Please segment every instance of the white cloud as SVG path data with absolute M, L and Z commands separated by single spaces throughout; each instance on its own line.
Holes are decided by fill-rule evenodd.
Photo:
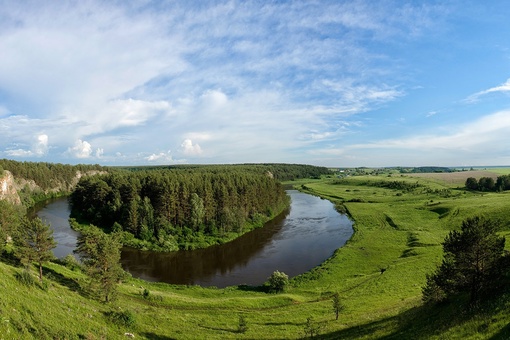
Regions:
M 227 104 L 228 100 L 228 98 L 224 93 L 219 90 L 209 90 L 202 94 L 201 98 L 202 105 L 204 109 L 212 111 L 216 111 L 220 109 Z
M 415 135 L 407 138 L 383 140 L 372 143 L 350 145 L 350 148 L 357 149 L 406 149 L 415 150 L 418 152 L 440 150 L 447 150 L 453 153 L 457 151 L 478 152 L 494 152 L 498 150 L 506 150 L 507 146 L 499 141 L 504 140 L 510 133 L 510 111 L 503 111 L 484 116 L 476 120 L 463 125 L 455 126 L 449 128 L 449 132 L 443 133 Z
M 346 110 L 346 112 L 358 113 L 372 107 L 374 104 L 392 101 L 404 95 L 403 91 L 398 90 L 394 87 L 391 87 L 384 84 L 380 85 L 369 85 L 365 83 L 358 83 L 352 79 L 344 79 L 335 81 L 325 79 L 320 82 L 325 89 L 338 94 L 339 98 L 338 102 L 342 105 L 350 109 Z
M 104 153 L 104 149 L 102 148 L 97 148 L 95 152 L 95 154 L 96 158 L 100 158 L 102 157 Z
M 326 3 L 320 6 L 312 3 L 277 2 L 263 5 L 253 2 L 231 2 L 201 6 L 185 1 L 158 4 L 157 9 L 144 1 L 136 3 L 92 1 L 70 4 L 63 2 L 45 2 L 32 7 L 15 1 L 0 9 L 5 16 L 0 36 L 0 88 L 13 103 L 0 103 L 15 111 L 16 119 L 2 119 L 2 114 L 11 114 L 0 106 L 0 143 L 21 154 L 63 153 L 79 158 L 100 157 L 105 161 L 117 154 L 124 161 L 173 161 L 170 152 L 158 152 L 170 148 L 190 157 L 216 157 L 217 161 L 283 160 L 288 150 L 341 137 L 348 127 L 339 120 L 395 100 L 405 94 L 392 72 L 403 66 L 368 44 L 396 38 L 409 39 L 408 34 L 416 35 L 441 19 L 434 6 L 389 6 L 360 1 Z M 44 147 L 44 141 L 31 149 L 27 137 L 41 131 L 51 136 L 52 148 Z M 94 151 L 92 145 L 102 145 Z M 207 144 L 207 153 L 201 148 Z
M 196 156 L 202 154 L 202 150 L 199 144 L 195 143 L 194 145 L 191 139 L 186 139 L 182 142 L 181 146 L 183 154 L 191 156 Z
M 362 164 L 369 166 L 390 166 L 403 165 L 407 166 L 434 165 L 454 166 L 466 164 L 471 165 L 506 164 L 510 161 L 510 155 L 506 143 L 500 142 L 508 139 L 510 132 L 510 111 L 506 110 L 487 115 L 468 123 L 438 128 L 429 133 L 420 133 L 414 132 L 412 136 L 399 138 L 377 140 L 372 142 L 346 144 L 341 147 L 333 146 L 327 146 L 309 151 L 310 154 L 330 163 L 341 162 L 346 166 L 358 166 Z
M 145 158 L 147 161 L 152 162 L 173 162 L 172 155 L 171 157 L 171 152 L 170 150 L 166 152 L 161 152 L 157 154 L 153 154 Z
M 36 136 L 35 137 L 30 150 L 22 149 L 16 149 L 6 150 L 6 154 L 10 156 L 17 157 L 40 157 L 46 155 L 48 151 L 48 136 L 45 134 L 41 134 Z
M 33 150 L 36 155 L 40 156 L 45 155 L 48 151 L 48 137 L 46 134 L 42 134 L 37 137 L 37 141 L 34 145 Z
M 73 156 L 77 158 L 88 158 L 91 156 L 92 152 L 92 148 L 91 144 L 86 141 L 78 140 L 77 139 L 74 146 L 68 148 L 68 153 Z
M 498 86 L 490 88 L 486 90 L 481 91 L 471 95 L 464 100 L 464 102 L 471 103 L 476 102 L 483 96 L 492 93 L 501 93 L 510 92 L 510 77 L 506 82 Z
M 33 156 L 33 152 L 29 150 L 20 149 L 17 149 L 13 150 L 6 150 L 5 152 L 8 156 L 17 157 L 31 157 Z

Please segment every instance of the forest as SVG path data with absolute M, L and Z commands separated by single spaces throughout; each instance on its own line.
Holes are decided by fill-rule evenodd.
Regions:
M 288 205 L 288 198 L 281 184 L 275 177 L 284 178 L 295 178 L 319 176 L 329 172 L 325 168 L 291 165 L 216 165 L 212 166 L 194 166 L 138 168 L 125 168 L 121 171 L 115 171 L 108 174 L 81 178 L 69 199 L 72 210 L 72 217 L 84 222 L 91 223 L 107 231 L 124 232 L 124 243 L 134 247 L 168 251 L 172 250 L 200 248 L 227 241 L 263 224 L 284 210 Z

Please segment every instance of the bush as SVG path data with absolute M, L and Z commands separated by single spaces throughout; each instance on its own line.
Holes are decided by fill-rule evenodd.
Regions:
M 268 279 L 268 281 L 269 291 L 272 292 L 276 293 L 281 292 L 285 289 L 285 287 L 288 283 L 288 277 L 289 276 L 284 273 L 277 270 L 273 272 L 273 273 Z
M 135 314 L 130 311 L 111 311 L 105 313 L 108 319 L 115 324 L 121 326 L 133 326 L 135 323 Z
M 26 286 L 33 286 L 35 283 L 35 281 L 33 277 L 28 270 L 24 270 L 20 273 L 16 273 L 15 276 L 15 277 L 18 281 Z
M 74 255 L 70 254 L 67 255 L 59 261 L 62 264 L 66 267 L 74 271 L 77 271 L 81 270 L 81 266 L 77 259 L 76 259 Z
M 312 318 L 314 317 L 308 317 L 304 327 L 305 338 L 313 338 L 319 335 L 320 334 L 321 326 Z

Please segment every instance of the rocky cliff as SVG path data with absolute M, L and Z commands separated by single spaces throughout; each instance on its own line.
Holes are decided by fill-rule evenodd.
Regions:
M 20 196 L 18 194 L 14 180 L 14 178 L 10 171 L 4 170 L 0 177 L 0 199 L 4 199 L 16 204 L 21 204 Z

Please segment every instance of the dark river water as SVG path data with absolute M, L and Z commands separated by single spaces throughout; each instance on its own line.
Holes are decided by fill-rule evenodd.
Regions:
M 292 201 L 289 209 L 263 227 L 248 233 L 229 243 L 198 250 L 162 253 L 123 248 L 121 261 L 123 268 L 134 276 L 150 281 L 159 281 L 176 284 L 181 284 L 223 287 L 243 284 L 252 285 L 260 285 L 276 270 L 282 271 L 291 277 L 301 274 L 318 265 L 331 256 L 336 249 L 344 245 L 353 233 L 352 223 L 346 215 L 339 214 L 330 201 L 289 189 L 288 193 Z M 68 225 L 69 210 L 66 199 L 60 199 L 49 203 L 36 214 L 52 226 L 58 246 L 53 251 L 58 258 L 73 252 L 76 245 L 76 233 Z

